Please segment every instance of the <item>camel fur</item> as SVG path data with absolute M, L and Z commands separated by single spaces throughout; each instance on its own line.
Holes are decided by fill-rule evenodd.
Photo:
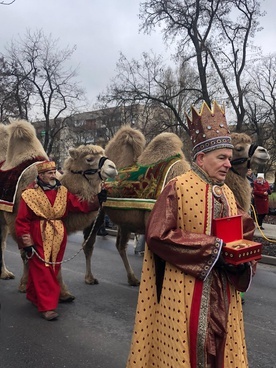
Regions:
M 7 126 L 1 123 L 0 124 L 0 134 L 1 140 L 0 157 L 0 163 L 6 160 L 7 151 L 8 147 L 9 138 L 9 134 L 7 130 Z
M 9 170 L 15 167 L 20 163 L 26 160 L 40 156 L 46 160 L 48 157 L 43 148 L 40 142 L 36 137 L 35 129 L 31 124 L 23 120 L 17 120 L 19 121 L 14 121 L 9 125 L 5 125 L 1 124 L 1 130 L 7 140 L 7 144 L 1 147 L 1 152 L 0 157 L 3 157 L 4 162 L 0 170 Z M 8 270 L 5 264 L 4 255 L 6 247 L 6 238 L 9 232 L 15 240 L 15 229 L 14 227 L 16 215 L 22 191 L 37 177 L 37 171 L 35 166 L 32 166 L 26 170 L 19 183 L 16 196 L 14 208 L 14 212 L 10 213 L 5 211 L 0 211 L 1 240 L 2 258 L 2 262 L 1 279 L 14 279 L 14 274 Z
M 128 259 L 126 251 L 127 245 L 131 232 L 136 233 L 144 234 L 147 222 L 150 212 L 142 209 L 116 209 L 104 206 L 103 212 L 108 215 L 112 222 L 118 226 L 118 234 L 116 240 L 116 246 L 125 266 L 129 285 L 135 286 L 139 285 L 139 281 L 135 275 Z M 166 178 L 166 183 L 173 178 L 188 170 L 190 166 L 182 150 L 183 144 L 179 137 L 175 134 L 166 132 L 158 135 L 150 142 L 138 157 L 137 163 L 141 165 L 148 165 L 160 161 L 179 154 L 181 159 L 170 169 Z M 138 134 L 138 131 L 129 126 L 125 126 L 118 131 L 116 136 L 113 137 L 106 148 L 109 156 L 113 158 L 117 157 L 117 163 L 120 162 L 118 169 L 127 166 L 132 162 L 134 164 L 136 160 L 134 156 L 130 157 L 126 157 L 124 146 L 129 145 L 130 139 L 128 139 L 127 132 L 130 135 Z M 97 284 L 98 280 L 93 276 L 91 268 L 91 261 L 94 245 L 97 230 L 101 222 L 98 222 L 93 232 L 86 245 L 84 250 L 86 258 L 86 267 L 85 282 L 88 284 Z M 120 140 L 120 145 L 115 142 L 121 135 L 122 129 L 125 141 Z M 85 236 L 89 233 L 90 229 L 86 229 Z M 104 215 L 102 212 L 102 216 L 100 220 L 103 220 Z M 134 150 L 130 150 L 132 153 Z
M 142 153 L 146 145 L 146 140 L 142 132 L 136 129 L 130 127 L 130 125 L 124 125 L 117 131 L 113 137 L 107 144 L 105 148 L 105 152 L 108 157 L 112 157 L 115 164 L 118 169 L 125 167 L 130 166 L 137 162 L 138 158 Z
M 232 166 L 227 174 L 225 182 L 230 188 L 234 194 L 237 201 L 241 207 L 245 212 L 249 212 L 251 203 L 251 193 L 252 189 L 246 175 L 249 167 L 253 169 L 258 167 L 258 165 L 264 165 L 268 161 L 270 157 L 266 149 L 261 146 L 257 146 L 254 152 L 250 158 L 249 155 L 250 149 L 252 146 L 252 139 L 247 134 L 243 133 L 232 133 L 231 136 L 232 142 L 234 147 L 233 151 Z M 234 163 L 239 160 L 241 161 L 237 164 Z M 241 160 L 244 159 L 244 162 Z

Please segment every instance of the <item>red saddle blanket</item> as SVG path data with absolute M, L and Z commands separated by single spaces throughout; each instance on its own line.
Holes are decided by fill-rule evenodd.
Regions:
M 1 170 L 1 168 L 5 161 L 0 163 L 0 209 L 7 212 L 13 212 L 13 209 L 16 195 L 19 182 L 26 169 L 33 165 L 39 161 L 43 161 L 46 159 L 43 157 L 37 157 L 29 160 L 24 161 L 19 165 L 11 169 L 7 170 Z

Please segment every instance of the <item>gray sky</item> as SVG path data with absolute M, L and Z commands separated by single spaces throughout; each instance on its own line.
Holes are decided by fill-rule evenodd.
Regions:
M 52 34 L 53 38 L 60 40 L 59 44 L 60 48 L 77 46 L 77 51 L 73 54 L 72 63 L 73 68 L 79 65 L 79 74 L 78 79 L 86 91 L 91 108 L 96 101 L 96 96 L 105 90 L 115 72 L 116 63 L 119 57 L 120 50 L 128 59 L 139 58 L 142 52 L 151 50 L 164 55 L 165 59 L 169 60 L 169 55 L 163 43 L 161 33 L 155 32 L 151 36 L 139 34 L 139 21 L 138 17 L 139 7 L 139 0 L 17 0 L 14 4 L 7 6 L 0 6 L 1 24 L 0 53 L 5 51 L 5 45 L 20 35 L 24 36 L 27 29 L 34 31 L 42 28 L 46 35 Z M 265 53 L 274 53 L 276 49 L 276 27 L 275 23 L 276 5 L 276 0 L 263 0 L 263 10 L 267 10 L 267 14 L 262 20 L 262 25 L 264 29 L 256 38 L 258 45 L 262 46 Z

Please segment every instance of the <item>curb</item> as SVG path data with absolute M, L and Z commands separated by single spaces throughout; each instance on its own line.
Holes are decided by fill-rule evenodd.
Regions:
M 273 265 L 276 266 L 276 257 L 269 256 L 265 255 L 262 255 L 262 258 L 257 262 L 267 264 L 269 265 Z

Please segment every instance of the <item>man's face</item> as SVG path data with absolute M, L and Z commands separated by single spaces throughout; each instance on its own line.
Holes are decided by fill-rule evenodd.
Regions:
M 219 149 L 206 153 L 201 152 L 197 155 L 196 162 L 208 175 L 213 181 L 218 182 L 225 182 L 226 175 L 229 170 L 231 166 L 230 160 L 232 159 L 232 149 L 224 148 L 223 149 Z
M 40 179 L 45 183 L 50 185 L 53 186 L 56 184 L 56 170 L 52 170 L 42 173 L 39 174 Z

